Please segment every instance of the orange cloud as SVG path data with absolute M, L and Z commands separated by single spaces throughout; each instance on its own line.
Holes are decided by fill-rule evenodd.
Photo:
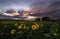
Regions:
M 14 12 L 10 15 L 15 16 L 19 15 L 19 13 Z
M 0 14 L 7 16 L 16 16 L 20 14 L 16 12 L 9 13 L 1 12 Z

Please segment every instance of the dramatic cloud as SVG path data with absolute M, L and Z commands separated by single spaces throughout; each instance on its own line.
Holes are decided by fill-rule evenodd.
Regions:
M 14 12 L 10 13 L 12 14 L 8 13 L 2 12 L 0 13 L 1 15 L 10 16 L 16 16 L 20 14 L 16 12 Z
M 53 17 L 54 16 L 58 17 L 58 15 L 59 13 L 57 14 L 57 12 L 59 12 L 59 9 L 60 9 L 60 0 L 0 0 L 0 12 L 1 10 L 6 10 L 6 9 L 18 9 L 18 10 L 25 10 L 25 11 L 29 11 L 29 13 L 28 14 L 23 13 L 23 15 L 29 15 L 29 13 L 32 14 L 34 16 L 35 15 L 35 16 L 39 16 L 40 18 L 41 16 L 50 16 L 51 17 L 52 16 Z M 4 13 L 4 15 L 9 15 L 10 17 L 11 15 L 16 16 L 16 13 L 11 14 L 11 13 Z M 55 10 L 56 12 L 54 12 Z M 55 14 L 53 15 L 53 13 Z M 57 15 L 55 15 L 56 13 Z M 58 10 L 58 11 L 57 11 Z
M 40 17 L 43 16 L 41 17 L 46 16 L 53 18 L 59 18 L 60 20 L 60 1 L 56 1 L 54 2 L 45 9 L 47 12 L 39 13 L 33 14 L 31 15 Z

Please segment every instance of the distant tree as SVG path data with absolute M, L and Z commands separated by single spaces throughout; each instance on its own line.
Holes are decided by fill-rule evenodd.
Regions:
M 44 17 L 43 16 L 42 21 L 49 21 L 52 20 L 48 17 Z
M 40 18 L 36 18 L 36 21 L 40 21 Z

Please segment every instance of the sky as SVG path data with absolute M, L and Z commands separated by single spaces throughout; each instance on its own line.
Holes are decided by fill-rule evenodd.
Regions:
M 0 9 L 6 9 L 14 7 L 18 7 L 17 8 L 21 6 L 24 7 L 22 6 L 27 7 L 34 7 L 32 8 L 43 6 L 47 6 L 54 1 L 56 0 L 0 0 Z M 35 7 L 35 5 L 36 5 L 36 6 Z
M 33 14 L 32 14 L 33 16 L 39 16 L 40 17 L 40 16 L 44 16 L 46 15 L 51 17 L 52 16 L 52 17 L 60 17 L 56 15 L 53 15 L 51 14 L 51 15 L 49 15 L 50 14 L 50 11 L 53 11 L 53 9 L 58 9 L 58 7 L 60 7 L 60 5 L 58 7 L 56 7 L 58 5 L 56 4 L 56 6 L 53 3 L 60 2 L 60 0 L 0 0 L 0 12 L 1 10 L 6 10 L 7 9 L 8 10 L 8 9 L 16 9 L 17 10 L 21 9 L 21 10 L 25 10 L 26 11 L 27 10 L 33 11 Z M 46 13 L 49 12 L 49 14 Z M 60 4 L 60 3 L 59 4 Z M 60 9 L 60 8 L 59 8 Z M 0 14 L 1 15 L 1 14 Z M 10 15 L 11 15 L 11 14 Z M 39 15 L 38 14 L 39 14 Z
M 0 0 L 0 9 L 6 9 L 13 8 L 26 7 L 39 8 L 46 7 L 51 4 L 51 3 L 55 1 L 60 1 L 58 0 Z

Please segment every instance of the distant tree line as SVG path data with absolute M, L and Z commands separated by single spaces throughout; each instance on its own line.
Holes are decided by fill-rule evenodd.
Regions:
M 48 17 L 43 17 L 41 18 L 37 18 L 36 21 L 60 21 L 59 19 L 51 19 Z

